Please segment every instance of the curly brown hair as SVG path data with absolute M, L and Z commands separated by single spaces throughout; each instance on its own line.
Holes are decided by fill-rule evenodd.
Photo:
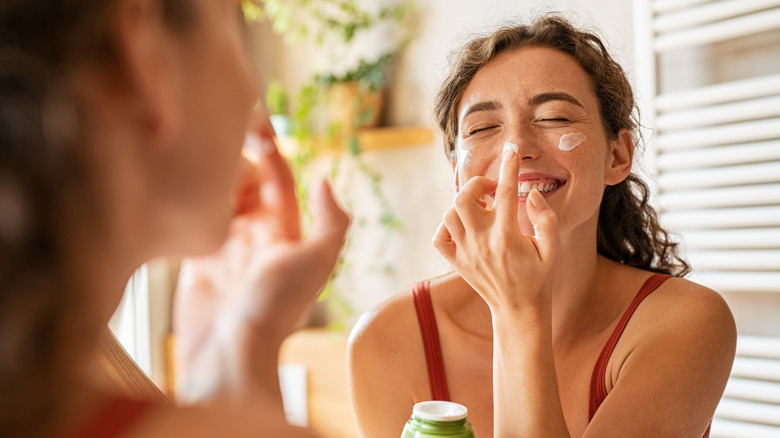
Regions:
M 1 0 L 0 5 L 0 429 L 4 438 L 49 436 L 62 419 L 63 408 L 83 381 L 81 368 L 105 328 L 104 323 L 85 315 L 86 302 L 67 266 L 72 255 L 64 243 L 71 211 L 91 205 L 92 189 L 86 181 L 78 151 L 81 138 L 77 121 L 78 97 L 68 89 L 69 74 L 75 68 L 91 63 L 113 63 L 111 17 L 119 1 L 112 0 Z M 192 2 L 187 0 L 160 0 L 160 11 L 171 29 L 182 30 L 195 18 Z
M 610 139 L 616 139 L 623 128 L 629 131 L 635 145 L 642 139 L 639 133 L 639 114 L 631 86 L 623 69 L 610 55 L 600 38 L 594 33 L 577 29 L 569 21 L 558 14 L 548 14 L 528 24 L 502 27 L 490 35 L 471 40 L 456 55 L 450 73 L 441 86 L 435 100 L 435 116 L 443 135 L 445 152 L 451 160 L 455 159 L 458 125 L 457 110 L 465 90 L 478 71 L 500 53 L 522 47 L 535 46 L 555 49 L 573 56 L 588 74 L 598 101 L 604 130 Z M 648 202 L 650 194 L 649 186 L 632 172 L 622 183 L 606 187 L 600 207 L 597 235 L 598 253 L 620 263 L 656 272 L 685 276 L 691 268 L 679 253 L 678 245 L 660 225 L 656 212 Z

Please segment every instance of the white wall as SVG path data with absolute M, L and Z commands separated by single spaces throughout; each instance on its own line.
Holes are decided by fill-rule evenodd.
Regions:
M 625 0 L 567 0 L 547 1 L 525 0 L 418 0 L 416 34 L 402 55 L 395 69 L 385 123 L 396 126 L 427 126 L 435 129 L 432 114 L 432 103 L 439 84 L 446 74 L 449 54 L 463 44 L 471 35 L 488 32 L 502 24 L 560 9 L 576 23 L 595 30 L 604 37 L 614 56 L 633 75 L 633 49 L 632 2 Z M 453 195 L 450 164 L 446 161 L 438 136 L 435 144 L 365 154 L 366 160 L 384 175 L 384 188 L 394 209 L 404 224 L 404 229 L 393 237 L 377 264 L 375 250 L 382 237 L 380 231 L 355 224 L 349 270 L 340 280 L 341 294 L 350 301 L 358 315 L 412 283 L 447 271 L 448 267 L 430 245 L 431 237 Z M 287 47 L 263 25 L 256 28 L 257 50 L 261 77 L 281 79 L 290 91 L 297 90 L 309 77 L 315 66 L 316 50 L 310 47 Z M 373 270 L 386 261 L 393 262 L 395 272 L 392 276 L 379 273 Z M 362 191 L 359 183 L 340 188 L 346 198 Z M 370 209 L 370 199 L 356 202 L 353 208 Z
M 577 24 L 597 30 L 606 40 L 613 53 L 625 68 L 633 70 L 632 4 L 625 0 L 565 0 L 549 1 L 526 0 L 419 0 L 419 22 L 416 37 L 406 50 L 398 69 L 392 97 L 389 118 L 391 124 L 404 125 L 422 123 L 431 123 L 431 112 L 433 97 L 448 68 L 448 55 L 457 49 L 473 35 L 490 32 L 501 24 L 519 21 L 551 11 L 562 11 Z

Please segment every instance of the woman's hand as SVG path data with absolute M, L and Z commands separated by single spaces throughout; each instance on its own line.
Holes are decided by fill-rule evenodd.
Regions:
M 247 142 L 258 152 L 257 163 L 247 160 L 242 165 L 235 202 L 237 215 L 231 223 L 228 239 L 215 255 L 183 261 L 176 293 L 174 325 L 176 336 L 177 398 L 190 402 L 223 397 L 244 399 L 265 392 L 278 393 L 277 368 L 278 348 L 322 288 L 334 267 L 342 247 L 349 222 L 348 216 L 337 204 L 327 183 L 323 182 L 315 190 L 311 201 L 314 221 L 309 237 L 302 240 L 294 179 L 285 161 L 274 145 L 271 129 L 264 125 Z
M 493 312 L 532 308 L 549 302 L 550 278 L 559 245 L 557 217 L 540 193 L 534 189 L 529 194 L 525 206 L 528 217 L 534 227 L 535 235 L 531 236 L 522 234 L 518 222 L 518 179 L 519 162 L 517 153 L 510 148 L 505 149 L 498 182 L 484 177 L 474 177 L 465 184 L 455 198 L 454 205 L 444 214 L 444 218 L 436 232 L 433 241 L 435 247 L 464 279 L 481 295 Z M 495 204 L 491 209 L 482 198 L 495 193 Z
M 553 271 L 560 244 L 557 217 L 537 189 L 530 192 L 525 203 L 528 218 L 533 226 L 534 235 L 523 235 L 518 224 L 518 177 L 519 165 L 517 153 L 506 146 L 498 182 L 482 177 L 471 178 L 456 196 L 454 206 L 445 213 L 444 220 L 435 234 L 434 245 L 453 267 L 480 295 L 490 308 L 493 328 L 493 395 L 495 436 L 569 436 L 558 393 L 552 342 L 552 318 L 551 295 Z M 482 197 L 495 193 L 495 206 L 489 209 Z

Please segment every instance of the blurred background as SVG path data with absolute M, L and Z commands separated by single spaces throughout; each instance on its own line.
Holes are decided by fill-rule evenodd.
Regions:
M 290 363 L 320 362 L 325 369 L 303 369 L 309 384 L 303 386 L 303 417 L 327 436 L 354 436 L 346 393 L 343 349 L 348 332 L 361 314 L 414 283 L 450 270 L 430 244 L 431 238 L 454 193 L 451 164 L 445 155 L 432 115 L 433 98 L 448 69 L 449 54 L 474 35 L 487 33 L 499 26 L 556 11 L 600 35 L 632 81 L 641 106 L 646 143 L 637 168 L 655 190 L 653 200 L 667 226 L 678 235 L 695 270 L 689 277 L 722 293 L 734 310 L 742 345 L 757 340 L 756 353 L 740 352 L 760 361 L 773 354 L 776 361 L 751 366 L 764 367 L 762 391 L 772 394 L 760 405 L 738 405 L 735 410 L 765 413 L 753 422 L 780 427 L 780 237 L 780 0 L 479 0 L 259 0 L 245 5 L 250 51 L 281 146 L 300 180 L 299 191 L 305 197 L 309 181 L 319 176 L 330 176 L 342 201 L 353 214 L 353 225 L 343 260 L 319 303 L 312 308 L 283 356 Z M 146 264 L 133 278 L 112 326 L 130 353 L 161 387 L 166 388 L 174 371 L 165 350 L 170 346 L 170 309 L 179 264 L 174 259 Z M 733 398 L 744 401 L 757 390 L 745 389 Z M 340 418 L 341 427 L 324 425 L 329 417 Z

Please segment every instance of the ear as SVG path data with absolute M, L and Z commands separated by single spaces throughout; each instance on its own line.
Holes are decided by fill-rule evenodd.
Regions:
M 607 158 L 607 166 L 605 174 L 605 185 L 615 185 L 623 181 L 630 173 L 633 161 L 634 147 L 630 132 L 626 129 L 621 129 L 617 138 L 613 140 L 609 140 L 609 154 Z
M 119 72 L 123 80 L 122 85 L 127 88 L 126 93 L 134 117 L 139 127 L 152 137 L 166 137 L 179 128 L 180 116 L 176 102 L 176 72 L 174 68 L 174 51 L 172 38 L 165 29 L 159 4 L 152 0 L 125 0 L 120 3 L 116 18 L 116 46 Z

